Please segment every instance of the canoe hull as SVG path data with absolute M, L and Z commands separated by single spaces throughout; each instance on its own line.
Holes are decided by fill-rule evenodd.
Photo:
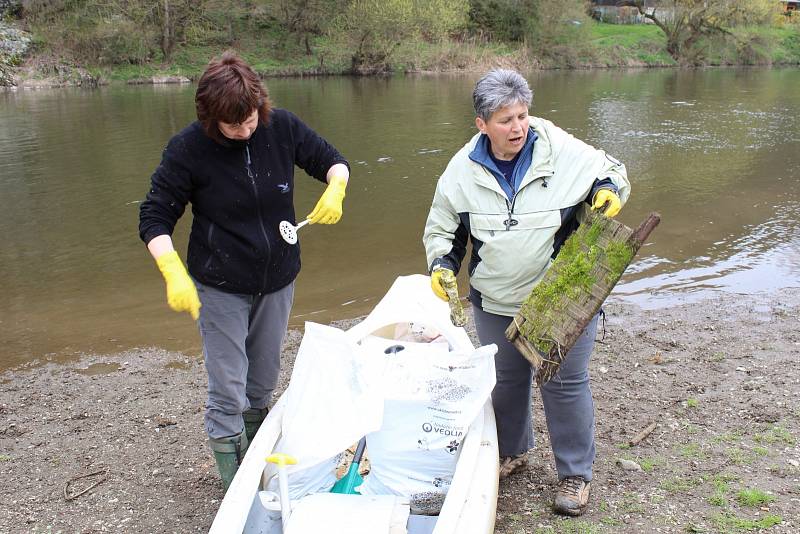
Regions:
M 494 412 L 488 400 L 468 430 L 450 488 L 432 534 L 453 534 L 460 533 L 491 534 L 494 530 L 498 489 L 499 460 Z M 276 404 L 254 438 L 240 467 L 220 507 L 210 530 L 210 534 L 280 534 L 282 530 L 279 518 L 269 512 L 262 506 L 258 494 L 266 485 L 265 458 L 270 455 L 279 439 L 284 402 L 282 397 Z

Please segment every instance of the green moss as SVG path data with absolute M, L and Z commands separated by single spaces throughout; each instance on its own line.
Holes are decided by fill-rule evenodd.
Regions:
M 775 497 L 758 489 L 755 488 L 751 489 L 746 489 L 740 490 L 737 494 L 737 500 L 742 506 L 757 507 L 773 502 Z
M 761 529 L 766 529 L 779 524 L 783 521 L 781 517 L 773 514 L 768 514 L 758 520 L 754 520 L 737 517 L 730 513 L 720 513 L 715 515 L 711 518 L 718 530 L 725 532 L 732 530 L 737 531 L 755 531 Z
M 709 504 L 719 507 L 723 507 L 727 506 L 727 500 L 724 494 L 716 492 L 710 496 L 707 500 Z
M 672 494 L 682 493 L 686 493 L 702 483 L 702 479 L 686 478 L 677 476 L 671 478 L 662 480 L 659 485 L 660 488 Z
M 573 301 L 581 305 L 581 297 L 590 294 L 593 287 L 598 284 L 598 275 L 609 287 L 614 285 L 634 256 L 634 249 L 625 242 L 603 242 L 604 233 L 613 223 L 605 217 L 593 215 L 574 234 L 567 239 L 545 277 L 533 290 L 522 306 L 522 313 L 528 320 L 521 326 L 521 334 L 543 354 L 551 354 L 557 347 L 555 340 L 539 338 L 540 333 L 548 330 L 553 321 L 560 318 L 553 315 L 560 312 L 565 301 Z
M 606 262 L 610 270 L 608 276 L 610 282 L 619 278 L 633 258 L 634 252 L 632 248 L 628 243 L 622 242 L 611 242 L 606 249 Z
M 603 230 L 605 226 L 602 222 L 602 219 L 599 217 L 594 217 L 589 225 L 588 225 L 584 240 L 583 240 L 587 247 L 592 247 L 596 245 Z
M 796 440 L 787 429 L 780 425 L 774 425 L 762 434 L 757 434 L 754 438 L 755 441 L 759 443 L 769 443 L 767 444 L 782 443 L 788 445 L 794 445 Z
M 706 455 L 699 444 L 695 443 L 690 443 L 679 447 L 679 451 L 681 455 L 686 458 L 695 459 L 701 459 L 706 458 Z

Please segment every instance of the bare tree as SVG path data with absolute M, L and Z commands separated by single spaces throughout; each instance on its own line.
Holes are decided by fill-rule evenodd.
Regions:
M 635 6 L 641 15 L 651 21 L 663 31 L 667 39 L 667 52 L 677 61 L 685 60 L 699 53 L 697 47 L 703 37 L 732 35 L 730 29 L 734 24 L 752 22 L 762 17 L 765 11 L 764 2 L 748 0 L 666 0 L 656 3 L 643 0 L 618 1 L 619 6 Z
M 187 27 L 191 19 L 196 18 L 199 14 L 203 13 L 203 1 L 179 0 L 161 0 L 161 12 L 160 16 L 161 28 L 161 39 L 160 46 L 163 56 L 165 62 L 170 62 L 176 45 L 182 41 Z
M 428 40 L 437 40 L 466 21 L 468 10 L 467 0 L 349 0 L 348 6 L 336 17 L 329 31 L 351 54 L 351 72 L 361 74 L 391 71 L 390 57 L 402 43 L 419 37 L 420 33 L 424 32 Z
M 276 17 L 289 32 L 297 36 L 298 42 L 302 41 L 307 55 L 313 55 L 310 42 L 311 35 L 321 35 L 326 29 L 331 17 L 346 7 L 345 0 L 271 0 L 271 5 Z

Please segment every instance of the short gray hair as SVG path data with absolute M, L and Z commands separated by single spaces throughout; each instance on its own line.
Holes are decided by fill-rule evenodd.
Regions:
M 533 94 L 525 78 L 515 71 L 506 69 L 493 69 L 486 74 L 476 83 L 473 93 L 473 103 L 476 115 L 486 121 L 498 110 L 507 106 L 523 103 L 530 107 L 532 100 Z

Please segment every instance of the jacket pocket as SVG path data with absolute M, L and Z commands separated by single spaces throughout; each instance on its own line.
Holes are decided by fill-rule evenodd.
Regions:
M 511 215 L 511 223 L 508 214 L 470 214 L 471 232 L 474 238 L 482 242 L 478 252 L 480 261 L 472 274 L 472 282 L 474 287 L 497 302 L 518 303 L 520 294 L 529 289 L 530 285 L 541 276 L 549 264 L 553 248 L 554 237 L 561 224 L 560 212 L 557 210 L 527 213 L 515 213 Z
M 204 270 L 208 270 L 210 267 L 214 257 L 213 237 L 215 226 L 212 221 L 209 225 L 207 233 L 207 248 L 209 251 L 209 256 L 206 261 L 204 265 Z
M 516 232 L 559 227 L 561 223 L 560 211 L 556 210 L 549 211 L 528 213 L 512 213 L 509 217 L 509 213 L 495 214 L 482 214 L 470 213 L 470 225 L 472 229 L 492 233 L 502 231 Z

